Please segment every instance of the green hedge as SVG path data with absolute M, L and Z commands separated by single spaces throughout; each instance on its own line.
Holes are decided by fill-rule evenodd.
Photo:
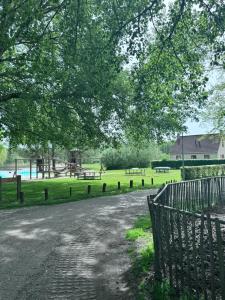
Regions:
M 225 165 L 209 165 L 205 166 L 201 166 L 185 167 L 181 169 L 182 177 L 183 180 L 190 180 L 203 178 L 217 176 L 224 175 L 225 173 Z
M 225 164 L 225 159 L 219 159 L 221 160 L 215 159 L 210 159 L 198 160 L 194 159 L 196 160 L 185 160 L 184 163 L 185 166 L 192 166 L 217 165 Z M 162 161 L 157 160 L 151 162 L 151 166 L 152 168 L 159 167 L 170 167 L 173 169 L 180 169 L 182 166 L 182 160 L 160 160 Z

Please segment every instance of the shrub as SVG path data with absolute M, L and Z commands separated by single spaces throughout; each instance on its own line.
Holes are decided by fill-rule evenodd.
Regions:
M 139 168 L 146 168 L 150 166 L 150 161 L 157 158 L 161 157 L 162 154 L 157 145 L 153 143 L 143 143 L 141 149 L 131 145 L 124 145 L 118 149 L 110 148 L 104 151 L 102 155 L 102 162 L 107 170 L 111 170 L 126 169 L 138 167 Z
M 207 159 L 202 160 L 198 160 L 194 159 L 196 160 L 184 160 L 184 165 L 187 166 L 203 166 L 203 165 L 207 166 L 212 165 L 216 165 L 225 164 L 225 160 L 223 159 L 217 160 L 219 159 L 213 159 L 205 160 Z M 173 169 L 180 169 L 182 166 L 182 160 L 156 160 L 151 162 L 151 166 L 152 168 L 159 167 L 170 167 Z
M 126 147 L 124 146 L 119 149 L 115 149 L 111 148 L 105 151 L 102 156 L 102 162 L 107 169 L 109 170 L 122 169 L 126 169 L 135 167 L 144 168 L 148 167 L 150 164 L 150 156 L 148 150 L 149 149 L 143 149 L 137 150 L 131 147 Z
M 183 180 L 190 180 L 203 178 L 208 177 L 224 175 L 225 171 L 225 165 L 210 165 L 208 166 L 199 166 L 185 167 L 181 169 L 182 173 L 182 176 Z

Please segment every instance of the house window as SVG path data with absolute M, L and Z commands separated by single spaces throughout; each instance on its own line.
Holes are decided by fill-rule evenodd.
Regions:
M 204 155 L 204 159 L 210 159 L 210 155 Z
M 177 160 L 181 159 L 181 155 L 176 155 L 176 160 Z
M 191 159 L 197 159 L 197 156 L 195 155 L 191 155 Z
M 222 159 L 224 159 L 224 154 L 221 154 L 220 157 Z

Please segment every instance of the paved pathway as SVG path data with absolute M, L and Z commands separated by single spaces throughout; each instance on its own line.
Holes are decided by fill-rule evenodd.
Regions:
M 59 205 L 34 207 L 14 210 L 0 211 L 0 300 L 45 299 L 60 299 L 91 300 L 97 299 L 108 300 L 135 299 L 129 284 L 130 263 L 127 251 L 128 245 L 124 238 L 126 229 L 132 225 L 137 216 L 147 212 L 146 196 L 150 191 L 144 191 L 110 197 L 104 197 Z

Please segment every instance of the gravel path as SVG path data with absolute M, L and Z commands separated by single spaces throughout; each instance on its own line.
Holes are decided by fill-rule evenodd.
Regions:
M 128 253 L 128 244 L 124 238 L 126 229 L 131 227 L 137 216 L 147 212 L 146 196 L 150 191 L 142 191 L 122 195 L 85 200 L 77 202 L 51 206 L 43 206 L 13 210 L 0 211 L 0 300 L 45 299 L 64 299 L 89 300 L 96 299 L 109 300 L 136 299 L 129 284 L 130 264 Z

